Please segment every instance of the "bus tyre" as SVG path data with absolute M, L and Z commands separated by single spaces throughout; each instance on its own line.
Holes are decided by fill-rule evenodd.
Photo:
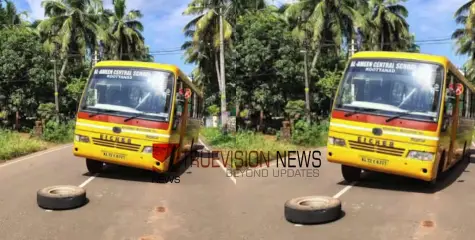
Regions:
M 92 174 L 101 173 L 104 167 L 104 163 L 102 162 L 90 159 L 86 159 L 86 165 L 89 172 L 90 173 Z
M 284 206 L 284 213 L 286 220 L 292 223 L 299 224 L 313 224 L 324 223 L 329 222 L 335 220 L 341 216 L 341 204 L 340 199 L 323 196 L 307 196 L 303 197 L 300 197 L 288 200 Z
M 59 210 L 63 210 L 76 208 L 81 206 L 86 203 L 86 193 L 84 189 L 76 186 L 62 185 L 52 186 L 41 189 L 37 192 L 37 205 L 44 209 Z
M 360 180 L 362 170 L 358 168 L 353 167 L 344 165 L 341 165 L 341 169 L 343 177 L 348 183 L 354 182 Z

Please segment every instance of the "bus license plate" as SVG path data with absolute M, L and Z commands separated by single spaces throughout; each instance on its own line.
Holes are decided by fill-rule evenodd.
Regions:
M 366 157 L 362 156 L 364 157 L 361 157 L 362 161 L 363 162 L 374 165 L 386 166 L 388 162 L 388 160 L 380 159 L 378 159 Z
M 127 155 L 123 154 L 114 153 L 103 151 L 102 154 L 103 152 L 103 156 L 108 157 L 119 159 L 123 159 L 121 160 L 125 159 L 125 156 Z

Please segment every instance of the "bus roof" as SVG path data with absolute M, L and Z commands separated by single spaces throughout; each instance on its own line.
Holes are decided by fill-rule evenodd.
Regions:
M 442 56 L 426 54 L 416 53 L 401 52 L 379 51 L 361 51 L 363 52 L 358 52 L 353 55 L 352 58 L 391 58 L 404 59 L 419 60 L 437 63 L 441 64 L 445 66 L 447 65 L 449 61 L 447 57 Z
M 361 58 L 387 58 L 402 59 L 417 60 L 436 63 L 443 65 L 447 71 L 450 70 L 454 74 L 467 86 L 473 91 L 475 91 L 475 87 L 465 77 L 463 73 L 461 73 L 457 67 L 455 67 L 448 58 L 444 56 L 427 54 L 417 53 L 402 52 L 382 51 L 362 51 L 356 53 L 351 57 L 352 59 Z
M 201 97 L 203 97 L 202 92 L 198 88 L 198 87 L 194 85 L 190 78 L 180 70 L 180 68 L 175 65 L 171 64 L 167 64 L 151 62 L 131 61 L 104 60 L 106 61 L 101 61 L 96 64 L 95 67 L 138 67 L 143 68 L 158 69 L 170 71 L 174 73 L 178 78 L 178 76 L 195 92 Z

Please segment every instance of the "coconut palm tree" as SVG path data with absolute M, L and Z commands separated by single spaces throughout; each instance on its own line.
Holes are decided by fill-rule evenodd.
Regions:
M 142 23 L 138 20 L 144 15 L 138 10 L 131 10 L 127 13 L 126 0 L 113 0 L 113 11 L 106 9 L 105 14 L 109 20 L 109 32 L 113 39 L 112 43 L 113 49 L 117 49 L 114 55 L 114 59 L 127 60 L 140 58 L 146 51 L 144 40 L 142 33 L 144 28 Z
M 102 0 L 45 0 L 41 2 L 45 10 L 45 14 L 48 18 L 42 21 L 38 26 L 38 31 L 47 36 L 45 43 L 49 42 L 51 46 L 57 45 L 51 48 L 55 53 L 57 48 L 63 63 L 60 73 L 60 79 L 64 79 L 65 72 L 69 59 L 71 55 L 82 57 L 86 56 L 88 49 L 90 53 L 96 46 L 99 39 L 107 39 L 107 35 L 103 29 L 97 24 L 100 22 L 102 7 Z
M 4 27 L 8 27 L 13 26 L 20 25 L 23 23 L 22 16 L 27 17 L 27 12 L 25 11 L 18 13 L 17 9 L 15 5 L 12 1 L 8 0 L 0 0 L 0 24 Z M 5 7 L 2 7 L 2 1 L 5 3 Z
M 405 19 L 408 15 L 408 10 L 403 5 L 399 4 L 400 0 L 369 0 L 369 11 L 367 16 L 371 27 L 368 28 L 370 32 L 368 32 L 369 40 L 372 45 L 372 50 L 385 50 L 389 51 L 401 48 L 401 42 L 403 46 L 405 41 L 410 41 L 409 26 Z
M 362 0 L 300 0 L 300 1 L 287 6 L 285 10 L 286 17 L 293 28 L 293 35 L 303 44 L 305 48 L 310 48 L 314 54 L 311 69 L 315 68 L 320 52 L 325 47 L 329 47 L 334 49 L 338 53 L 341 47 L 344 43 L 352 38 L 354 30 L 354 26 L 359 25 L 364 26 L 365 20 L 358 10 L 366 5 L 366 1 Z

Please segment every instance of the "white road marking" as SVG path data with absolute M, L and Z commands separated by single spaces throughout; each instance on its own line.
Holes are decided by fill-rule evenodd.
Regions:
M 304 225 L 298 224 L 294 224 L 294 226 L 299 227 L 303 226 Z
M 47 212 L 52 212 L 52 210 L 46 209 L 48 210 L 44 210 Z
M 82 188 L 84 187 L 93 180 L 99 175 L 97 172 L 96 174 L 90 177 L 85 181 L 81 184 L 78 186 Z
M 21 157 L 17 159 L 12 160 L 8 160 L 6 163 L 2 164 L 0 164 L 0 168 L 2 168 L 20 162 L 40 156 L 53 152 L 64 149 L 68 147 L 72 147 L 72 144 L 68 144 L 68 145 L 55 148 L 31 154 L 24 157 Z
M 353 187 L 357 182 L 352 182 L 352 183 L 348 185 L 332 197 L 335 198 L 339 198 L 341 196 Z
M 218 160 L 213 160 L 216 161 L 225 173 L 227 175 L 228 173 L 226 168 L 222 163 L 222 162 Z M 210 148 L 199 139 L 199 142 L 204 146 L 205 150 L 210 151 Z M 232 182 L 236 185 L 237 183 L 236 178 L 233 176 L 231 176 L 229 177 Z

